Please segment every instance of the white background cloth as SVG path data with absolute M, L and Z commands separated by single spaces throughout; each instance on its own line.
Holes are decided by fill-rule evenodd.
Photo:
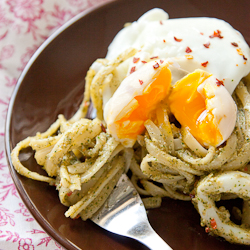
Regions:
M 34 219 L 26 208 L 19 196 L 11 177 L 8 168 L 4 150 L 4 128 L 6 115 L 10 98 L 19 76 L 32 55 L 43 42 L 47 38 L 58 28 L 75 15 L 91 7 L 107 1 L 108 0 L 0 0 L 0 250 L 10 250 L 14 249 L 23 250 L 34 250 L 45 249 L 49 250 L 62 249 L 62 247 L 47 235 Z

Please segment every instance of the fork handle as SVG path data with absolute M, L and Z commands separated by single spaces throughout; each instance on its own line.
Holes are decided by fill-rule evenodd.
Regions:
M 139 231 L 137 227 L 136 233 L 132 233 L 132 235 L 130 231 L 130 237 L 135 239 L 137 240 L 152 250 L 174 250 L 157 234 L 149 224 L 144 224 L 143 227 L 142 233 L 140 236 L 140 229 Z

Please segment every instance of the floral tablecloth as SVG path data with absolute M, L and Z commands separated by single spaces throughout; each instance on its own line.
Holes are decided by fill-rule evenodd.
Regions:
M 16 249 L 20 250 L 59 249 L 63 248 L 47 235 L 44 231 L 33 218 L 21 200 L 9 173 L 4 148 L 4 128 L 6 115 L 10 98 L 19 76 L 32 55 L 43 42 L 46 39 L 58 28 L 75 15 L 93 6 L 108 1 L 106 0 L 0 0 L 0 250 L 9 250 Z

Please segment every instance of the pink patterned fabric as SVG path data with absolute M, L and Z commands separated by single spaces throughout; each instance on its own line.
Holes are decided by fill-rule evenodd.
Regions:
M 5 250 L 16 249 L 20 250 L 59 249 L 63 248 L 47 235 L 36 222 L 28 211 L 20 198 L 11 178 L 8 168 L 4 150 L 4 129 L 5 119 L 10 98 L 19 76 L 32 55 L 43 42 L 47 38 L 58 28 L 77 14 L 85 9 L 109 0 L 0 0 L 0 249 Z

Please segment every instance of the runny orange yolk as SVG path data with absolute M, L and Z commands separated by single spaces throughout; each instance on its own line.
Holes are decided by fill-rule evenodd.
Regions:
M 171 111 L 175 117 L 182 127 L 187 127 L 192 135 L 203 145 L 207 145 L 216 146 L 223 138 L 216 124 L 214 117 L 211 110 L 206 110 L 206 104 L 207 100 L 212 97 L 207 95 L 206 91 L 204 89 L 202 95 L 197 91 L 198 86 L 201 84 L 210 76 L 206 71 L 197 70 L 192 73 L 188 75 L 180 80 L 174 85 L 170 94 L 167 101 Z M 202 113 L 205 112 L 205 115 L 200 117 Z
M 115 123 L 118 138 L 125 138 L 136 139 L 137 135 L 142 134 L 145 128 L 143 123 L 149 118 L 151 113 L 156 107 L 159 102 L 165 99 L 168 93 L 170 88 L 171 78 L 171 72 L 168 67 L 168 65 L 164 65 L 161 69 L 157 70 L 156 74 L 152 77 L 152 81 L 143 91 L 142 95 L 138 95 L 134 97 L 132 101 L 129 105 L 129 111 L 127 112 L 121 111 L 121 113 L 126 113 L 122 118 L 117 120 Z

